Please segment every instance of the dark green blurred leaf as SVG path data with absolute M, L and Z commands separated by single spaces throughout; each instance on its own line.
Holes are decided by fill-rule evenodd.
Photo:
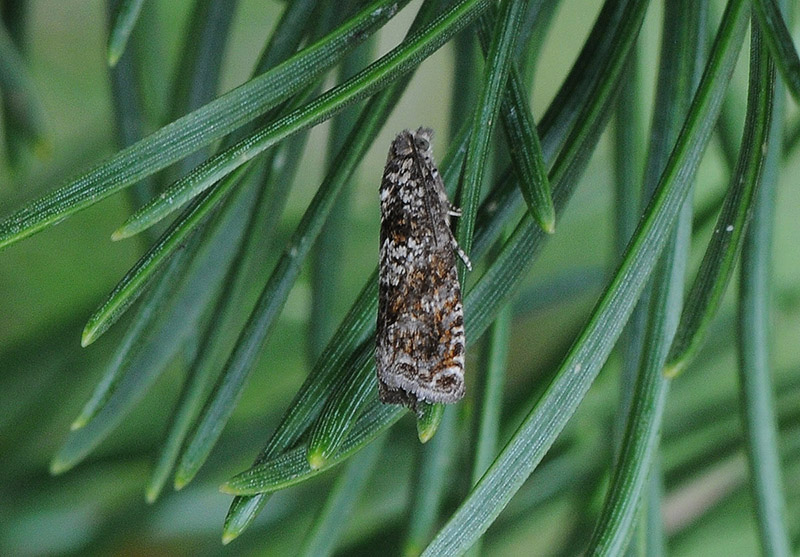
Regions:
M 7 131 L 14 132 L 14 137 L 5 138 L 11 156 L 14 143 L 22 140 L 31 145 L 40 157 L 49 150 L 45 130 L 43 109 L 31 77 L 22 56 L 5 26 L 0 21 L 0 93 L 2 94 L 3 114 Z M 10 157 L 12 163 L 16 162 Z
M 122 55 L 125 49 L 129 37 L 137 21 L 141 9 L 145 0 L 121 0 L 118 4 L 109 33 L 107 51 L 108 62 L 111 67 L 115 66 Z
M 791 35 L 788 29 L 776 0 L 752 0 L 753 10 L 774 61 L 780 70 L 782 78 L 790 92 L 797 102 L 800 102 L 800 60 L 794 46 Z

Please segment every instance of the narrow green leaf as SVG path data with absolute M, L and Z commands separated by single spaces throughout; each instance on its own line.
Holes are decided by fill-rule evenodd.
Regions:
M 65 218 L 158 171 L 222 137 L 264 113 L 301 89 L 334 64 L 366 37 L 387 22 L 408 0 L 376 0 L 339 28 L 279 65 L 191 113 L 162 128 L 139 142 L 119 152 L 67 184 L 22 208 L 0 221 L 0 247 L 13 243 Z
M 452 36 L 471 22 L 488 6 L 490 0 L 460 0 L 444 13 L 423 28 L 413 33 L 394 49 L 347 81 L 331 89 L 311 102 L 262 128 L 233 146 L 211 158 L 174 184 L 151 202 L 132 215 L 115 234 L 115 239 L 127 237 L 144 229 L 165 217 L 184 203 L 203 192 L 243 164 L 291 134 L 324 121 L 343 109 L 350 103 L 366 98 L 412 70 L 449 40 Z
M 47 155 L 50 149 L 47 138 L 37 143 L 39 136 L 33 132 L 45 119 L 40 115 L 31 120 L 26 109 L 17 105 L 21 99 L 17 94 L 22 94 L 21 89 L 14 93 L 6 83 L 0 89 L 0 109 L 3 115 L 0 132 L 4 142 L 7 165 L 12 181 L 17 170 L 23 168 L 32 143 L 35 155 Z M 0 34 L 6 34 L 5 38 L 0 40 L 4 45 L 0 46 L 0 67 L 6 68 L 1 72 L 14 74 L 31 84 L 30 77 L 22 77 L 27 73 L 25 62 L 26 29 L 28 26 L 25 5 L 21 3 L 4 3 L 1 15 Z M 35 96 L 30 96 L 29 101 L 37 103 Z M 8 77 L 0 75 L 0 83 Z M 31 89 L 30 93 L 35 94 L 35 89 Z M 33 104 L 34 110 L 40 110 Z
M 258 73 L 265 72 L 282 63 L 294 54 L 298 47 L 305 39 L 304 37 L 308 29 L 308 20 L 312 17 L 317 6 L 319 0 L 296 0 L 287 5 L 276 24 L 276 27 L 262 53 L 254 71 Z M 308 39 L 316 43 L 326 31 L 320 27 L 313 30 L 318 36 L 313 36 Z M 406 4 L 402 3 L 395 7 L 395 13 Z M 363 11 L 353 17 L 360 17 Z M 334 31 L 330 30 L 332 36 Z
M 732 173 L 734 172 L 737 158 L 740 136 L 738 129 L 740 116 L 739 103 L 734 100 L 733 95 L 726 97 L 717 126 L 716 133 L 726 168 Z
M 329 493 L 323 507 L 303 541 L 297 554 L 301 556 L 312 557 L 320 557 L 333 554 L 338 540 L 345 531 L 358 498 L 364 489 L 385 444 L 385 437 L 378 439 L 353 458 L 339 477 Z
M 452 555 L 466 550 L 490 525 L 541 460 L 579 404 L 608 356 L 635 304 L 667 241 L 668 235 L 688 194 L 691 177 L 708 142 L 746 30 L 748 10 L 745 2 L 735 0 L 729 3 L 705 72 L 682 133 L 649 207 L 613 280 L 599 301 L 585 329 L 581 332 L 549 386 L 494 463 L 427 549 L 424 555 Z M 613 62 L 617 79 L 642 21 L 647 3 L 632 1 L 628 5 L 618 39 L 620 52 L 608 62 Z M 500 258 L 524 238 L 524 226 L 529 223 L 523 221 L 507 243 Z M 551 177 L 554 188 L 554 200 L 558 206 L 561 183 Z
M 614 230 L 615 252 L 619 258 L 623 255 L 628 242 L 634 233 L 643 209 L 643 191 L 647 186 L 643 185 L 642 147 L 644 143 L 641 109 L 638 105 L 641 88 L 638 64 L 638 49 L 633 49 L 631 56 L 616 104 L 614 116 L 614 169 L 615 199 Z M 650 290 L 646 287 L 618 342 L 618 349 L 621 359 L 621 371 L 619 380 L 620 394 L 617 412 L 614 417 L 612 435 L 614 451 L 619 447 L 639 365 L 647 316 L 647 309 Z M 673 38 L 664 31 L 660 56 L 662 67 L 669 58 L 663 46 Z M 648 183 L 650 188 L 655 186 L 656 177 Z M 670 151 L 664 151 L 664 158 L 668 157 Z M 663 107 L 659 105 L 659 112 L 663 112 Z M 654 122 L 652 130 L 658 129 Z M 677 129 L 672 136 L 677 137 Z M 681 113 L 681 122 L 685 115 Z M 662 94 L 659 88 L 657 95 Z
M 475 36 L 470 27 L 455 36 L 453 40 L 454 50 L 454 63 L 453 73 L 460 78 L 452 80 L 450 98 L 450 107 L 448 120 L 451 137 L 459 128 L 463 127 L 465 114 L 469 114 L 473 108 L 477 99 L 480 70 L 477 66 L 478 61 L 475 50 Z
M 374 398 L 352 429 L 346 440 L 342 443 L 336 456 L 328 460 L 323 467 L 316 469 L 311 468 L 306 457 L 307 445 L 301 445 L 236 476 L 222 485 L 220 491 L 238 495 L 251 495 L 273 492 L 302 482 L 338 464 L 369 444 L 401 417 L 404 413 L 403 409 L 395 405 L 386 405 Z
M 525 201 L 534 218 L 544 231 L 550 234 L 555 233 L 555 211 L 541 145 L 533 118 L 525 102 L 525 98 L 518 73 L 514 72 L 509 77 L 508 94 L 503 97 L 501 110 L 507 142 L 510 147 L 512 160 L 515 164 L 515 170 L 520 176 L 519 184 Z M 524 110 L 516 110 L 515 106 L 522 106 Z
M 486 335 L 481 360 L 477 406 L 475 426 L 474 451 L 472 457 L 471 485 L 475 485 L 487 470 L 496 456 L 502 410 L 502 396 L 506 370 L 512 313 L 510 304 L 501 309 Z M 476 557 L 481 554 L 480 539 L 472 547 L 468 553 L 472 557 Z
M 144 0 L 121 0 L 118 4 L 111 28 L 109 34 L 107 48 L 107 55 L 108 63 L 111 67 L 115 66 L 125 50 L 130 35 L 138 19 L 139 13 L 144 3 Z
M 180 59 L 176 72 L 172 94 L 171 115 L 170 120 L 175 119 L 206 104 L 216 96 L 219 85 L 219 76 L 223 67 L 222 61 L 230 35 L 231 25 L 238 6 L 238 0 L 198 0 L 193 7 L 189 23 L 185 32 Z M 286 53 L 285 59 L 291 53 Z
M 458 407 L 451 405 L 428 405 L 435 413 L 441 413 L 437 427 L 439 434 L 427 444 L 417 446 L 417 460 L 413 477 L 413 491 L 408 513 L 408 525 L 402 553 L 406 557 L 417 557 L 431 537 L 440 519 L 440 510 L 452 479 L 452 468 L 458 433 L 457 423 Z
M 624 554 L 632 535 L 647 484 L 657 452 L 667 393 L 670 380 L 661 373 L 678 321 L 683 291 L 682 287 L 690 240 L 691 204 L 685 201 L 675 229 L 672 233 L 661 259 L 653 274 L 652 290 L 647 327 L 644 336 L 640 367 L 630 399 L 625 428 L 609 489 L 601 512 L 586 554 L 612 556 Z
M 662 484 L 663 478 L 663 471 L 658 453 L 651 469 L 645 503 L 646 507 L 646 515 L 641 519 L 642 527 L 638 530 L 641 532 L 640 543 L 641 550 L 639 554 L 651 557 L 661 557 L 667 555 L 666 542 L 666 535 L 664 531 L 664 524 L 662 511 L 663 507 L 662 501 L 664 488 Z
M 788 29 L 776 0 L 752 0 L 753 10 L 773 59 L 780 71 L 785 84 L 796 101 L 800 103 L 800 60 L 794 46 L 791 35 Z
M 639 58 L 638 52 L 635 48 L 631 54 L 631 61 L 615 107 L 614 134 L 615 232 L 615 251 L 621 255 L 634 232 L 643 206 L 642 199 L 643 195 L 642 188 L 643 134 L 642 111 L 636 104 L 642 91 L 640 74 L 637 65 Z M 661 64 L 666 57 L 662 40 Z
M 117 148 L 127 147 L 143 138 L 148 121 L 144 106 L 142 73 L 147 70 L 141 67 L 141 60 L 128 54 L 121 57 L 117 65 L 109 69 L 109 74 L 116 128 Z M 142 180 L 130 190 L 130 198 L 135 206 L 141 205 L 155 194 L 155 182 L 151 176 Z M 110 17 L 114 15 L 109 13 Z
M 511 307 L 506 305 L 499 313 L 488 331 L 482 359 L 479 398 L 477 413 L 477 422 L 474 454 L 472 462 L 471 484 L 476 484 L 496 456 L 502 409 L 502 397 L 507 361 L 512 316 Z
M 417 409 L 418 413 L 416 422 L 418 438 L 421 443 L 426 443 L 432 439 L 438 430 L 444 415 L 445 406 L 442 404 L 431 404 L 422 402 Z
M 341 427 L 342 423 L 355 425 L 356 421 L 353 417 L 357 415 L 369 397 L 374 395 L 375 388 L 373 380 L 374 364 L 374 338 L 368 338 L 357 352 L 357 357 L 345 366 L 351 370 L 348 374 L 343 375 L 335 386 L 322 411 L 323 419 L 318 420 L 312 430 L 308 443 L 308 451 L 307 458 L 312 469 L 316 470 L 324 467 L 329 459 L 334 458 L 341 444 L 349 432 L 349 428 Z
M 528 0 L 503 0 L 495 23 L 486 61 L 481 91 L 473 117 L 459 200 L 462 215 L 458 220 L 456 236 L 463 251 L 469 255 L 472 248 L 474 227 L 490 139 L 500 108 L 501 94 L 505 87 L 511 66 L 515 43 Z M 459 276 L 463 284 L 465 269 L 459 268 Z
M 546 167 L 539 138 L 516 64 L 512 60 L 507 81 L 501 102 L 500 114 L 512 162 L 519 178 L 519 184 L 524 198 L 533 216 L 546 233 L 555 233 L 555 211 L 552 200 Z M 481 20 L 479 27 L 479 35 L 482 48 L 486 56 L 489 46 L 489 35 L 495 19 L 491 9 Z
M 764 157 L 767 148 L 769 124 L 774 86 L 774 71 L 767 74 L 754 73 L 751 80 L 749 95 L 756 104 L 747 114 L 738 162 L 713 234 L 685 304 L 681 320 L 664 371 L 665 376 L 673 377 L 683 371 L 702 345 L 710 323 L 714 318 L 727 286 L 743 242 L 744 235 L 752 210 L 752 204 L 761 180 Z
M 776 405 L 770 357 L 774 334 L 770 324 L 771 310 L 771 299 L 772 230 L 774 225 L 775 195 L 777 187 L 784 113 L 784 96 L 775 93 L 762 179 L 753 203 L 753 216 L 746 232 L 742 249 L 737 324 L 741 409 L 745 430 L 745 446 L 750 469 L 749 478 L 754 500 L 763 555 L 788 556 L 792 554 L 790 540 L 787 528 L 785 493 L 783 486 Z M 776 93 L 782 89 L 776 84 Z
M 542 46 L 546 40 L 556 13 L 561 5 L 561 0 L 553 0 L 549 1 L 531 2 L 521 28 L 520 35 L 517 41 L 514 58 L 517 62 L 521 72 L 520 76 L 524 91 L 533 91 L 533 80 L 537 63 Z

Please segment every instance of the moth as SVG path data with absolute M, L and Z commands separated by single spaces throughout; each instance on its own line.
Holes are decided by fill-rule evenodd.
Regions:
M 380 188 L 381 220 L 379 282 L 376 359 L 380 400 L 385 403 L 402 404 L 418 412 L 418 403 L 455 403 L 465 395 L 464 370 L 465 345 L 463 307 L 455 257 L 457 252 L 469 270 L 472 264 L 459 246 L 450 228 L 450 217 L 462 215 L 450 202 L 432 155 L 432 129 L 421 127 L 415 131 L 406 130 L 397 135 L 390 148 Z

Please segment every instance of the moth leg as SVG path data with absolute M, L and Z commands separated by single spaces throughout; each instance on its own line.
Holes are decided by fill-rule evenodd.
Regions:
M 448 215 L 458 217 L 462 216 L 462 210 L 458 207 L 457 207 L 448 201 L 447 204 L 447 209 Z
M 447 229 L 449 233 L 452 248 L 459 256 L 464 263 L 467 269 L 471 271 L 472 269 L 472 265 L 469 258 L 459 245 L 451 229 L 448 227 Z M 448 216 L 453 216 L 458 217 L 462 216 L 462 210 L 454 205 L 445 196 L 444 201 Z
M 447 228 L 450 238 L 451 247 L 459 256 L 468 270 L 471 271 L 472 269 L 472 265 L 470 259 L 460 246 L 451 229 Z
M 465 265 L 468 271 L 472 271 L 472 265 L 470 260 L 466 253 L 462 249 L 459 244 L 455 240 L 453 237 L 453 247 Z

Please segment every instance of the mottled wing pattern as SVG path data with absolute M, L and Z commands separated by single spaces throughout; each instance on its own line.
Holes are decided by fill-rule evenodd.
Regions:
M 449 214 L 458 214 L 450 204 L 432 156 L 431 144 L 432 130 L 421 128 L 415 132 L 405 131 L 398 135 L 391 146 L 380 190 L 381 214 L 379 301 L 376 357 L 380 396 L 383 402 L 402 404 L 415 409 L 418 402 L 453 403 L 464 397 L 464 336 L 463 311 L 454 252 L 457 246 L 449 227 Z

